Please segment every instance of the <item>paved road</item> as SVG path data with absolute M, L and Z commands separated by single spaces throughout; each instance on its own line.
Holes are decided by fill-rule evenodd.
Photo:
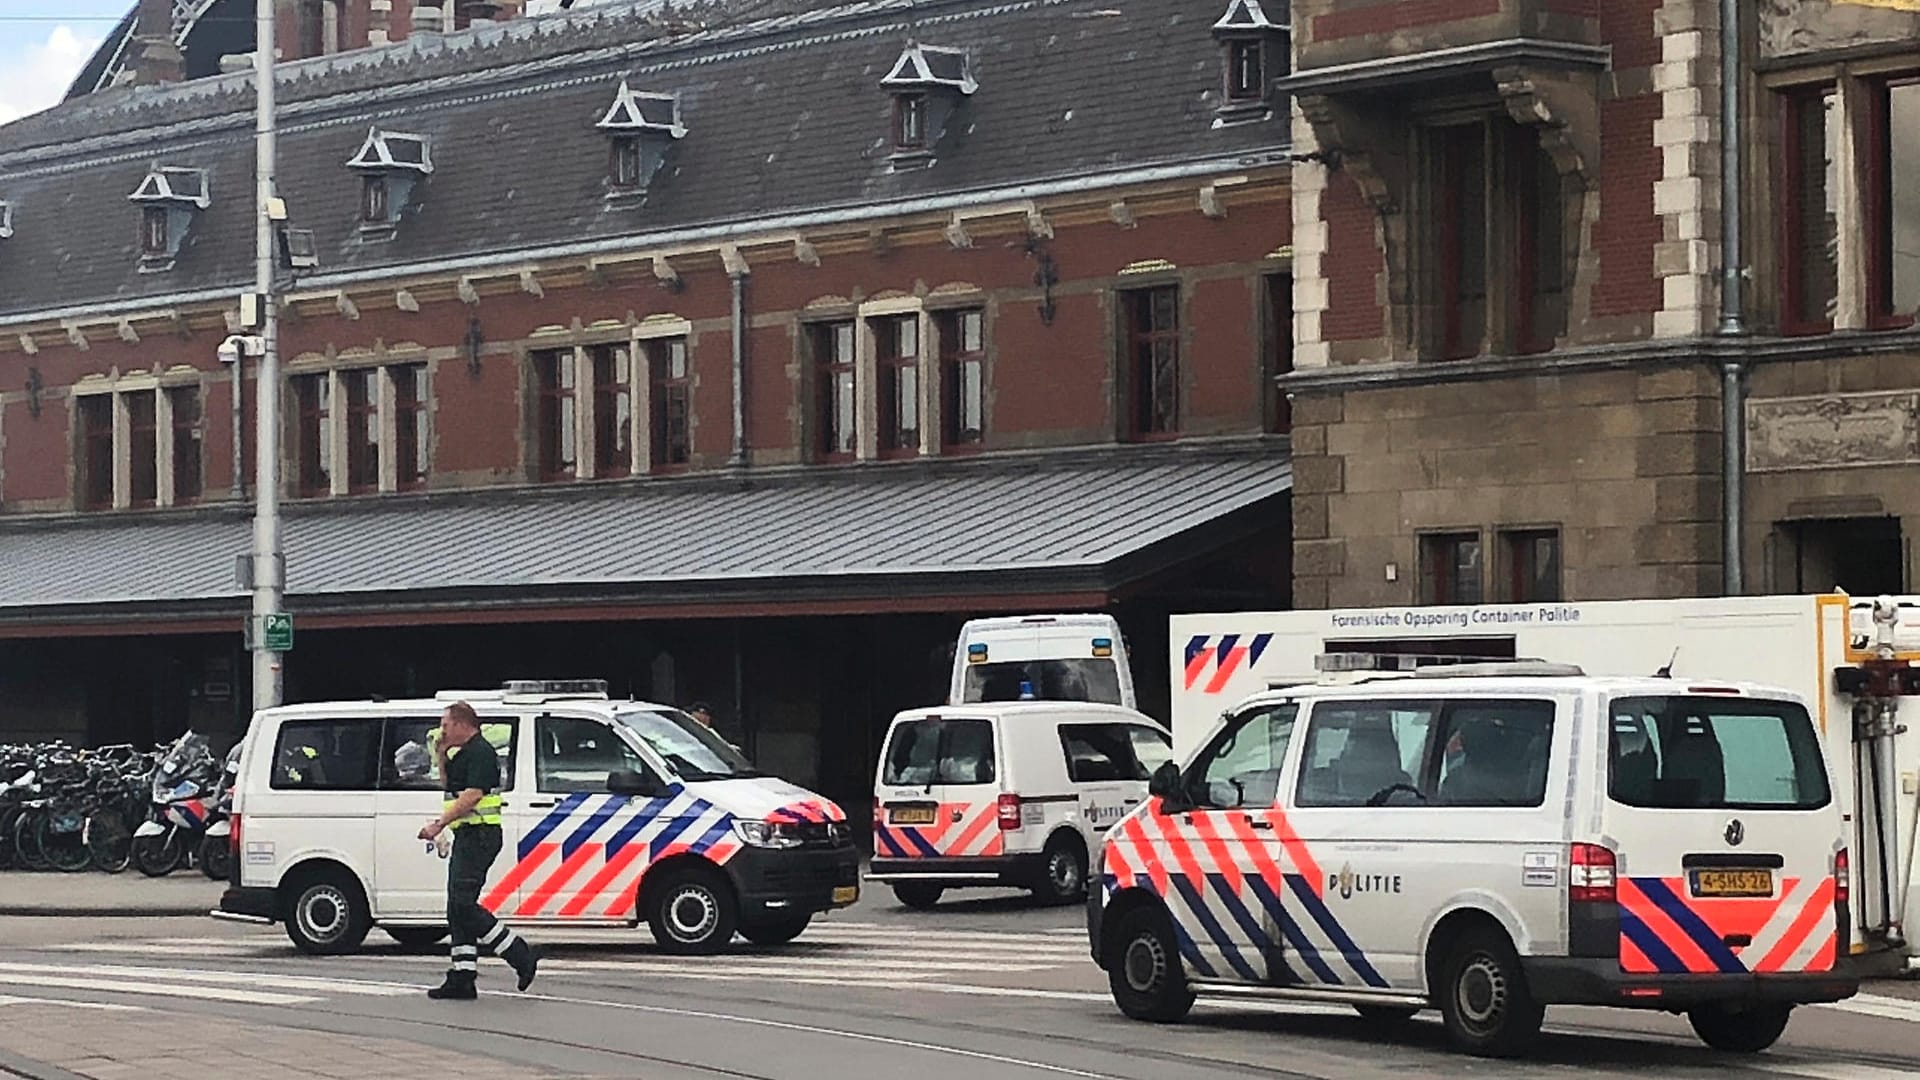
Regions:
M 1127 1022 L 1110 1006 L 1101 974 L 1085 958 L 1077 908 L 1036 908 L 1016 897 L 950 902 L 929 915 L 900 910 L 881 894 L 780 949 L 739 948 L 721 957 L 684 960 L 661 956 L 642 932 L 588 931 L 536 935 L 552 949 L 533 994 L 514 994 L 506 968 L 487 963 L 477 1004 L 433 1004 L 419 990 L 439 980 L 442 958 L 403 950 L 375 932 L 363 956 L 321 960 L 296 955 L 278 931 L 185 919 L 0 920 L 0 1075 L 201 1080 L 210 1072 L 353 1078 L 462 1074 L 475 1080 L 572 1077 L 975 1080 L 1062 1077 L 1168 1080 L 1205 1077 L 1367 1078 L 1447 1075 L 1627 1077 L 1654 1071 L 1670 1076 L 1867 1080 L 1920 1075 L 1920 1002 L 1888 988 L 1840 1006 L 1803 1010 L 1775 1052 L 1741 1062 L 1701 1048 L 1678 1018 L 1588 1010 L 1557 1011 L 1537 1058 L 1516 1064 L 1468 1061 L 1445 1049 L 1437 1022 L 1427 1018 L 1394 1032 L 1371 1027 L 1343 1008 L 1242 1003 L 1202 1006 L 1184 1026 L 1157 1027 Z

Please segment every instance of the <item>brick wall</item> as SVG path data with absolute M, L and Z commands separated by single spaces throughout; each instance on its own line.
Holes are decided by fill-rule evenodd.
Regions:
M 1312 35 L 1315 40 L 1329 40 L 1370 35 L 1384 35 L 1413 28 L 1499 14 L 1502 0 L 1382 0 L 1374 3 L 1345 2 L 1338 5 L 1338 10 L 1318 16 L 1312 20 Z
M 1355 181 L 1344 173 L 1334 172 L 1322 197 L 1323 214 L 1328 228 L 1328 252 L 1322 263 L 1327 282 L 1329 304 L 1322 321 L 1323 339 L 1330 341 L 1362 341 L 1380 338 L 1385 332 L 1385 312 L 1380 300 L 1381 276 L 1385 270 L 1385 257 L 1379 241 L 1376 212 L 1365 199 Z

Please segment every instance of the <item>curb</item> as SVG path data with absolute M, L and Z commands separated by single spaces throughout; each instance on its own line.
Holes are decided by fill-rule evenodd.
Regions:
M 0 1049 L 0 1072 L 29 1080 L 87 1080 L 79 1074 L 33 1059 L 22 1057 Z
M 16 906 L 0 905 L 0 916 L 12 917 L 73 918 L 104 917 L 109 918 L 171 917 L 207 916 L 211 905 L 202 903 L 193 905 L 153 906 Z

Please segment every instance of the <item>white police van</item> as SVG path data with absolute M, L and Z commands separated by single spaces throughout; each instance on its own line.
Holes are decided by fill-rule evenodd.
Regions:
M 415 834 L 441 810 L 442 794 L 432 751 L 441 714 L 455 700 L 473 705 L 502 763 L 504 851 L 494 866 L 481 902 L 501 918 L 516 924 L 649 925 L 660 946 L 675 952 L 710 952 L 725 946 L 737 932 L 756 944 L 779 944 L 797 938 L 816 914 L 852 904 L 858 897 L 858 856 L 842 809 L 821 796 L 755 771 L 741 754 L 707 727 L 669 706 L 608 699 L 603 682 L 513 682 L 500 691 L 443 692 L 434 699 L 288 705 L 258 712 L 243 743 L 231 822 L 232 870 L 216 917 L 283 924 L 294 945 L 316 955 L 352 952 L 375 925 L 404 944 L 427 945 L 445 936 L 446 853 Z
M 1117 621 L 1104 613 L 991 617 L 967 621 L 962 627 L 956 645 L 948 703 L 953 705 L 1033 700 L 1082 701 L 1138 708 L 1125 641 Z
M 1113 705 L 1028 701 L 909 710 L 895 717 L 884 744 L 875 782 L 874 855 L 868 879 L 889 884 L 903 904 L 916 908 L 933 907 L 947 888 L 1005 885 L 1029 889 L 1046 900 L 1063 903 L 1079 900 L 1087 883 L 1088 857 L 1107 828 L 1146 799 L 1149 776 L 1172 759 L 1171 734 L 1146 715 Z
M 1489 1057 L 1521 1054 L 1541 1027 L 1545 1005 L 1584 1004 L 1686 1012 L 1701 1039 L 1722 1051 L 1758 1052 L 1776 1041 L 1796 1004 L 1844 999 L 1859 987 L 1843 961 L 1849 951 L 1845 833 L 1815 726 L 1803 701 L 1781 690 L 1654 678 L 1593 678 L 1565 666 L 1521 663 L 1430 668 L 1404 677 L 1345 676 L 1342 685 L 1295 685 L 1256 695 L 1230 711 L 1188 762 L 1155 773 L 1150 800 L 1107 833 L 1088 900 L 1091 944 L 1120 1009 L 1133 1018 L 1169 1023 L 1185 1016 L 1197 993 L 1229 992 L 1346 1003 L 1384 1023 L 1437 1007 L 1456 1047 Z

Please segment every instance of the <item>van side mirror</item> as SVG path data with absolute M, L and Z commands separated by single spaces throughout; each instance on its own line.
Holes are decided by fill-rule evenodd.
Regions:
M 1172 761 L 1162 762 L 1149 779 L 1149 794 L 1154 797 L 1176 803 L 1183 801 L 1182 776 L 1178 764 Z
M 636 796 L 653 798 L 664 794 L 663 786 L 658 780 L 640 772 L 627 770 L 610 773 L 607 779 L 607 791 L 612 794 L 632 797 Z

